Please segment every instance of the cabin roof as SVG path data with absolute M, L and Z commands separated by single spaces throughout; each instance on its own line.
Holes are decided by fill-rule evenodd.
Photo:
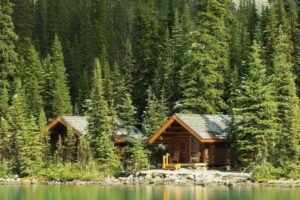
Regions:
M 88 117 L 86 116 L 59 116 L 48 125 L 48 130 L 51 131 L 57 124 L 61 124 L 66 127 L 69 126 L 73 129 L 78 136 L 87 134 L 88 132 Z M 133 127 L 131 132 L 127 132 L 129 131 L 124 127 L 120 125 L 117 125 L 117 126 L 114 131 L 117 136 L 125 136 L 129 135 L 132 136 L 141 135 L 141 133 L 137 128 Z M 118 119 L 116 124 L 120 124 L 121 120 Z
M 88 121 L 86 116 L 60 116 L 63 121 L 64 121 L 70 126 L 74 129 L 81 134 L 85 134 L 87 133 Z
M 227 124 L 229 123 L 229 115 L 219 115 L 197 114 L 188 114 L 176 113 L 166 122 L 164 126 L 159 129 L 156 133 L 155 132 L 151 138 L 150 136 L 149 142 L 152 143 L 171 126 L 175 121 L 178 123 L 201 142 L 221 142 L 227 140 L 228 135 L 226 131 Z
M 178 114 L 177 112 L 176 116 L 197 133 L 201 138 L 206 139 L 227 139 L 227 135 L 226 128 L 229 121 L 229 116 L 227 115 L 217 115 L 197 114 Z

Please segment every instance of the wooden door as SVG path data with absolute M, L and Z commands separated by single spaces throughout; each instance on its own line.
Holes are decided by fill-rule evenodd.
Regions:
M 188 137 L 184 138 L 177 138 L 176 145 L 176 150 L 179 150 L 181 155 L 180 158 L 180 162 L 183 163 L 187 163 L 189 162 L 190 146 L 189 141 L 190 141 Z

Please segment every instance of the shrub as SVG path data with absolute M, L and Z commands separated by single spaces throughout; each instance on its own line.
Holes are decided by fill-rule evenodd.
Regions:
M 8 162 L 5 160 L 1 160 L 0 163 L 0 177 L 5 178 L 12 177 L 11 171 L 10 171 Z
M 53 164 L 48 167 L 48 168 L 44 169 L 41 173 L 42 178 L 49 180 L 64 181 L 83 180 L 87 181 L 88 180 L 99 180 L 103 178 L 104 177 L 103 173 L 99 170 L 98 166 L 94 163 L 90 163 L 84 166 L 83 166 L 79 164 Z
M 296 179 L 300 179 L 300 165 L 295 163 L 284 163 L 286 164 L 282 167 L 283 175 L 284 177 L 296 180 Z
M 271 163 L 263 163 L 265 164 L 256 165 L 252 165 L 250 168 L 251 173 L 253 181 L 262 181 L 273 180 L 278 178 L 280 173 L 280 169 L 275 168 Z

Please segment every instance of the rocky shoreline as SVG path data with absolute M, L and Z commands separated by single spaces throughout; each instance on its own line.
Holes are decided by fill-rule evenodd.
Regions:
M 213 185 L 224 185 L 229 187 L 238 186 L 269 186 L 292 187 L 300 187 L 300 181 L 284 180 L 273 181 L 265 182 L 260 183 L 251 181 L 251 175 L 247 173 L 233 172 L 225 172 L 214 170 L 192 170 L 182 169 L 177 171 L 161 170 L 150 170 L 137 172 L 134 174 L 124 177 L 109 177 L 104 179 L 100 181 L 81 181 L 77 180 L 73 181 L 47 181 L 43 180 L 4 179 L 0 179 L 0 185 L 180 185 L 185 186 L 198 185 L 203 187 Z

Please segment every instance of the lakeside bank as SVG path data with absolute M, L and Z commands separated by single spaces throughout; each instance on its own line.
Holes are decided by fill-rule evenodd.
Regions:
M 184 186 L 199 185 L 205 187 L 205 186 L 218 185 L 225 185 L 229 187 L 240 186 L 269 186 L 292 187 L 300 187 L 300 180 L 286 180 L 286 179 L 261 182 L 253 182 L 251 179 L 251 174 L 247 173 L 237 172 L 227 172 L 215 170 L 196 170 L 182 169 L 177 171 L 165 170 L 152 170 L 140 171 L 135 173 L 128 176 L 112 177 L 108 177 L 101 180 L 91 180 L 87 181 L 75 180 L 70 181 L 52 180 L 50 181 L 46 180 L 28 179 L 30 178 L 20 179 L 8 179 L 0 178 L 0 185 L 113 185 L 180 185 Z

